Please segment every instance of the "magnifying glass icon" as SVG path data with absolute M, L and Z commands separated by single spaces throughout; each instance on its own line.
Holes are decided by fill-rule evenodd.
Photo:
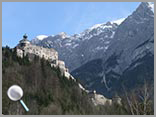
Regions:
M 21 99 L 23 95 L 23 91 L 21 87 L 17 85 L 13 85 L 8 89 L 7 93 L 8 97 L 13 101 L 17 101 L 20 100 L 20 102 L 26 111 L 29 111 L 28 107 L 27 107 L 23 101 L 22 99 L 21 101 Z

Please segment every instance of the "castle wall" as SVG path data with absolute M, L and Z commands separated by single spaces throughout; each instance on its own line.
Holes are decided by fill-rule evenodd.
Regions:
M 50 61 L 57 60 L 58 60 L 58 53 L 53 49 L 43 48 L 43 47 L 32 45 L 28 45 L 30 46 L 26 46 L 22 49 L 24 49 L 24 53 L 26 54 L 29 53 L 34 54 L 40 57 L 41 58 L 43 58 Z
M 19 57 L 23 57 L 24 54 L 24 56 L 28 55 L 30 60 L 32 60 L 34 56 L 31 55 L 35 55 L 41 57 L 39 58 L 44 58 L 44 59 L 49 61 L 50 62 L 52 67 L 59 67 L 61 72 L 61 75 L 65 75 L 65 77 L 69 78 L 71 76 L 70 73 L 67 72 L 69 71 L 65 66 L 65 62 L 60 60 L 58 60 L 58 52 L 55 50 L 51 48 L 46 48 L 30 44 L 31 43 L 25 43 L 25 45 L 23 46 L 21 46 L 21 43 L 19 43 L 16 48 L 17 48 L 17 54 Z
M 58 60 L 58 52 L 51 48 L 52 49 L 46 48 L 45 48 L 38 46 L 30 44 L 26 45 L 22 47 L 21 48 L 20 43 L 17 47 L 17 53 L 21 58 L 23 55 L 24 54 L 25 55 L 29 53 L 30 54 L 34 54 L 40 57 L 41 58 L 43 58 L 50 61 L 57 60 Z

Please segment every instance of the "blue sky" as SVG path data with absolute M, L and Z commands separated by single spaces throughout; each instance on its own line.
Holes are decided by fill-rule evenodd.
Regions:
M 65 32 L 69 35 L 71 35 L 79 33 L 95 24 L 103 23 L 109 21 L 118 19 L 126 17 L 129 15 L 139 6 L 140 2 L 3 2 L 2 5 L 2 46 L 8 45 L 12 47 L 16 46 L 19 41 L 20 40 L 21 40 L 24 33 L 27 33 L 28 35 L 29 40 L 31 40 L 37 36 L 38 35 L 53 35 L 57 34 L 61 32 Z

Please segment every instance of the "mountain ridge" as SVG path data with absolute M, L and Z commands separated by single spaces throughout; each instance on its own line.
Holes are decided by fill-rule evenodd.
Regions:
M 106 52 L 108 49 L 112 42 L 113 42 L 116 40 L 120 40 L 118 39 L 120 38 L 116 39 L 115 34 L 116 36 L 116 31 L 118 31 L 118 28 L 121 27 L 126 20 L 131 18 L 134 19 L 134 18 L 130 17 L 133 15 L 129 15 L 127 18 L 123 18 L 118 21 L 107 21 L 109 22 L 94 25 L 91 27 L 78 34 L 71 35 L 71 36 L 66 34 L 65 32 L 62 33 L 64 38 L 61 38 L 60 34 L 49 36 L 43 40 L 41 41 L 33 42 L 33 40 L 32 39 L 32 43 L 37 45 L 45 47 L 52 48 L 56 49 L 59 53 L 59 55 L 60 59 L 65 61 L 68 68 L 69 68 L 70 72 L 79 67 L 87 62 L 97 58 L 101 58 L 107 54 Z M 151 3 L 146 2 L 142 2 L 138 7 L 136 10 L 138 12 L 135 17 L 135 19 L 134 21 L 128 21 L 132 23 L 128 25 L 133 25 L 133 23 L 134 22 L 139 23 L 136 18 L 143 17 L 144 15 L 142 14 L 146 13 L 150 15 L 151 17 L 151 19 L 154 15 L 154 13 L 151 8 Z M 146 18 L 141 19 L 142 23 L 145 19 L 146 22 Z M 130 32 L 128 33 L 132 33 L 128 35 L 134 35 L 132 34 L 136 32 Z M 135 11 L 132 13 L 135 14 Z M 119 22 L 120 20 L 120 23 L 116 23 Z
M 114 39 L 111 44 L 106 51 L 106 55 L 102 58 L 102 63 L 95 66 L 91 66 L 88 64 L 94 64 L 94 62 L 90 61 L 85 64 L 72 72 L 73 76 L 82 80 L 85 87 L 90 83 L 93 85 L 87 88 L 91 89 L 95 89 L 98 91 L 97 92 L 101 93 L 106 96 L 110 97 L 114 95 L 113 92 L 121 92 L 121 88 L 123 82 L 125 82 L 127 87 L 126 88 L 130 89 L 131 86 L 132 90 L 136 85 L 141 85 L 145 84 L 141 81 L 151 82 L 150 83 L 153 87 L 154 72 L 153 74 L 154 68 L 153 69 L 154 61 L 154 14 L 151 10 L 147 5 L 149 5 L 146 3 L 141 3 L 139 7 L 119 26 L 114 36 Z M 100 71 L 96 74 L 102 74 L 102 76 L 100 76 L 96 75 L 95 77 L 99 80 L 98 82 L 93 80 L 95 78 L 92 78 L 93 74 L 91 71 L 86 71 L 81 67 L 84 67 L 84 65 L 87 70 L 89 66 L 92 70 L 97 68 Z M 84 81 L 85 79 L 89 80 L 90 78 L 90 82 L 86 82 Z M 130 84 L 132 85 L 128 85 L 128 81 L 133 83 Z M 88 72 L 88 76 L 83 74 Z M 101 80 L 103 80 L 104 84 L 101 83 Z M 101 69 L 97 67 L 101 66 Z M 116 90 L 119 88 L 120 90 Z M 96 58 L 95 61 L 97 60 Z

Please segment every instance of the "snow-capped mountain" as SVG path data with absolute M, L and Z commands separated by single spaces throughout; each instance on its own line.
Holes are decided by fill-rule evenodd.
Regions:
M 107 49 L 112 41 L 117 28 L 123 22 L 125 18 L 123 18 L 118 20 L 104 23 L 102 24 L 97 24 L 88 29 L 87 29 L 83 32 L 79 34 L 77 34 L 70 36 L 68 35 L 64 32 L 59 33 L 58 35 L 50 36 L 38 36 L 30 42 L 37 45 L 55 49 L 58 51 L 59 55 L 60 58 L 65 61 L 70 71 L 71 71 L 77 68 L 83 64 L 89 61 L 103 56 L 102 54 L 98 54 L 102 52 L 103 54 Z
M 148 2 L 148 4 L 147 2 L 148 6 L 153 12 L 154 14 L 154 2 Z
M 131 84 L 135 84 L 139 81 L 143 81 L 143 78 L 147 79 L 146 74 L 143 73 L 151 74 L 149 76 L 150 82 L 153 78 L 153 66 L 154 60 L 153 62 L 154 54 L 154 4 L 151 2 L 142 2 L 134 12 L 126 18 L 120 19 L 116 21 L 111 21 L 101 24 L 97 24 L 81 33 L 70 36 L 63 32 L 57 35 L 47 37 L 42 40 L 32 40 L 32 43 L 49 48 L 53 48 L 57 50 L 59 54 L 59 58 L 65 61 L 67 66 L 72 73 L 74 77 L 78 77 L 84 86 L 89 89 L 97 90 L 97 92 L 110 97 L 116 89 L 120 88 L 120 82 L 129 82 L 128 87 L 130 83 Z M 139 76 L 143 77 L 139 79 Z
M 38 43 L 49 36 L 46 35 L 39 35 L 35 37 L 32 41 L 32 43 L 38 44 L 36 43 Z
M 132 89 L 144 83 L 144 81 L 148 82 L 151 85 L 153 85 L 154 77 L 154 13 L 152 9 L 151 8 L 151 3 L 143 2 L 142 2 L 137 9 L 120 24 L 116 30 L 113 40 L 106 51 L 103 57 L 100 57 L 102 58 L 91 61 L 90 61 L 83 65 L 79 68 L 73 71 L 72 73 L 75 78 L 79 78 L 83 85 L 87 88 L 91 90 L 97 90 L 97 92 L 109 97 L 110 97 L 114 94 L 113 93 L 118 91 L 120 92 L 123 84 L 124 84 L 126 88 Z
M 144 2 L 140 4 L 140 6 L 131 14 L 133 15 L 128 16 L 128 17 L 117 30 L 115 35 L 114 36 L 115 40 L 114 40 L 109 48 L 106 53 L 107 53 L 107 56 L 105 56 L 105 60 L 106 60 L 111 56 L 115 54 L 118 55 L 120 55 L 121 60 L 119 61 L 121 73 L 122 72 L 130 65 L 132 61 L 134 61 L 140 57 L 141 52 L 143 52 L 148 49 L 153 55 L 154 53 L 154 49 L 153 51 L 154 46 L 153 43 L 152 43 L 141 49 L 139 49 L 141 44 L 146 42 L 147 41 L 154 41 L 154 14 L 152 11 L 149 3 Z

